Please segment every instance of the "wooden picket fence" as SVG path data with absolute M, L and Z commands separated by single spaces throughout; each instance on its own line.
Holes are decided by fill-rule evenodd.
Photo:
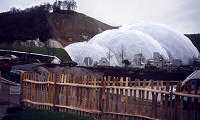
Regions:
M 179 87 L 181 86 L 181 80 L 176 83 L 167 81 L 167 82 L 162 81 L 144 80 L 143 81 L 136 79 L 132 80 L 131 78 L 127 77 L 111 77 L 81 76 L 50 74 L 43 74 L 45 75 L 25 73 L 21 76 L 22 80 L 21 84 L 22 88 L 22 98 L 23 106 L 32 108 L 53 110 L 63 112 L 67 112 L 76 114 L 84 116 L 88 116 L 97 119 L 113 120 L 117 120 L 148 119 L 179 119 L 181 120 L 186 119 L 185 116 L 186 115 L 188 119 L 199 119 L 199 107 L 198 101 L 200 97 L 197 93 L 198 88 L 195 89 L 196 93 L 191 95 L 191 85 L 189 84 L 187 88 L 189 92 L 187 93 Z M 188 98 L 188 109 L 186 110 L 183 109 L 184 98 Z M 195 106 L 192 110 L 192 102 L 191 98 L 195 98 Z M 172 89 L 175 84 L 177 84 L 176 92 L 172 92 Z M 173 97 L 171 96 L 175 96 L 175 102 L 172 101 Z

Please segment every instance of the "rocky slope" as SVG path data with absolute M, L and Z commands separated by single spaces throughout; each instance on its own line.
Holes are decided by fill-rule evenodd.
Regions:
M 108 29 L 112 29 L 115 27 L 110 26 L 95 19 L 81 13 L 79 13 L 72 11 L 61 11 L 63 12 L 56 13 L 52 13 L 48 14 L 48 20 L 49 24 L 52 28 L 52 35 L 64 46 L 65 46 L 71 43 L 77 42 L 86 41 L 95 35 L 99 33 Z

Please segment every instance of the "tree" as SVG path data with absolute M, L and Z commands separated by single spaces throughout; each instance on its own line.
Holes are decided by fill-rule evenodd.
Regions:
M 110 65 L 111 58 L 114 56 L 110 53 L 112 52 L 110 48 L 109 49 L 108 47 L 109 51 L 106 55 L 109 61 L 109 67 Z
M 73 0 L 58 1 L 57 0 L 53 3 L 52 7 L 54 12 L 59 11 L 61 10 L 61 6 L 62 8 L 62 10 L 74 10 L 77 8 L 76 2 Z
M 54 12 L 60 11 L 61 9 L 62 1 L 57 1 L 57 0 L 53 3 L 52 7 Z
M 13 8 L 10 8 L 10 12 L 12 13 L 16 13 L 20 11 L 20 10 L 15 7 L 11 7 Z
M 65 2 L 64 0 L 62 4 L 63 8 L 64 9 L 71 10 L 75 10 L 77 7 L 76 2 L 73 0 L 65 0 Z
M 126 51 L 123 46 L 122 44 L 121 54 L 120 52 L 120 54 L 122 65 L 123 67 L 123 62 L 126 55 Z
M 50 3 L 46 2 L 44 2 L 43 5 L 45 7 L 45 11 L 46 11 L 50 12 L 52 9 L 52 5 Z M 42 6 L 41 4 L 40 6 Z
M 126 65 L 124 66 L 127 67 L 132 63 L 128 60 L 126 59 L 125 59 L 121 62 Z

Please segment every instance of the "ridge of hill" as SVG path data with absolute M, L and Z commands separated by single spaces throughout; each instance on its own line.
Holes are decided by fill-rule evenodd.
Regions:
M 11 45 L 14 41 L 19 40 L 21 41 L 34 40 L 38 38 L 43 42 L 48 40 L 49 39 L 54 39 L 58 41 L 64 46 L 65 46 L 71 43 L 78 42 L 86 41 L 95 35 L 105 30 L 116 28 L 114 27 L 106 24 L 84 14 L 69 10 L 62 10 L 55 12 L 50 13 L 50 12 L 37 6 L 32 8 L 28 8 L 22 11 L 12 12 L 12 11 L 1 13 L 0 14 L 0 41 L 1 45 L 3 43 L 7 45 Z
M 0 44 L 7 45 L 5 46 L 10 46 L 17 40 L 24 41 L 31 40 L 35 40 L 38 38 L 43 42 L 47 41 L 49 39 L 54 39 L 61 43 L 63 47 L 71 43 L 78 42 L 86 41 L 93 37 L 95 35 L 109 29 L 113 29 L 118 28 L 106 24 L 84 14 L 69 10 L 62 10 L 50 13 L 49 11 L 45 9 L 45 7 L 41 5 L 42 6 L 37 6 L 23 10 L 17 11 L 10 11 L 2 13 L 0 13 Z M 200 34 L 185 34 L 192 42 L 196 47 L 200 52 Z

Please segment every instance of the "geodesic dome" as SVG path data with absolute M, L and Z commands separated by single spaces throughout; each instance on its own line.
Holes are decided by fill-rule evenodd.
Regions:
M 192 44 L 191 40 L 181 33 L 167 26 L 162 24 L 150 23 L 138 23 L 136 24 L 130 25 L 121 27 L 120 29 L 125 29 L 141 31 L 142 32 L 149 35 L 150 36 L 160 44 L 166 51 L 167 52 L 170 59 L 182 59 L 180 60 L 184 63 L 182 64 L 190 64 L 190 62 L 192 62 L 194 58 L 198 58 L 199 54 L 199 52 L 196 47 Z
M 102 33 L 97 35 L 90 40 L 89 43 L 96 43 L 100 45 L 105 46 L 111 50 L 115 55 L 117 59 L 119 64 L 121 65 L 122 57 L 122 53 L 124 58 L 125 59 L 129 59 L 127 60 L 133 61 L 134 54 L 135 55 L 141 53 L 143 54 L 145 58 L 149 59 L 153 59 L 153 53 L 155 52 L 159 52 L 165 59 L 169 59 L 168 56 L 168 55 L 163 47 L 156 41 L 150 36 L 139 31 L 135 31 L 126 29 L 116 29 L 112 30 L 109 30 L 105 31 Z
M 72 60 L 76 62 L 80 65 L 85 65 L 85 62 L 87 58 L 89 58 L 88 61 L 92 62 L 91 65 L 94 65 L 95 60 L 97 62 L 103 58 L 106 58 L 108 62 L 109 61 L 108 58 L 109 49 L 103 46 L 101 46 L 97 44 L 94 43 L 90 44 L 86 42 L 81 42 L 77 43 L 74 43 L 69 45 L 64 48 L 68 53 Z M 116 58 L 115 57 L 112 52 L 110 53 L 113 57 L 110 58 L 110 65 L 113 66 L 117 66 L 119 65 Z
M 77 43 L 71 44 L 65 47 L 65 49 L 73 60 L 77 62 L 82 65 L 83 61 L 89 61 L 95 62 L 95 61 L 99 62 L 99 60 L 104 60 L 101 58 L 106 58 L 108 61 L 108 56 L 109 50 L 112 55 L 111 60 L 111 66 L 121 65 L 122 61 L 122 56 L 123 54 L 123 59 L 127 59 L 135 65 L 135 60 L 140 60 L 142 55 L 144 60 L 152 59 L 157 60 L 162 60 L 158 57 L 160 54 L 162 59 L 163 57 L 165 61 L 181 60 L 184 65 L 191 64 L 191 62 L 194 58 L 198 58 L 199 52 L 189 39 L 181 33 L 166 26 L 161 24 L 147 23 L 140 23 L 121 27 L 119 29 L 107 30 L 95 36 L 87 42 Z M 92 58 L 91 61 L 88 57 Z

